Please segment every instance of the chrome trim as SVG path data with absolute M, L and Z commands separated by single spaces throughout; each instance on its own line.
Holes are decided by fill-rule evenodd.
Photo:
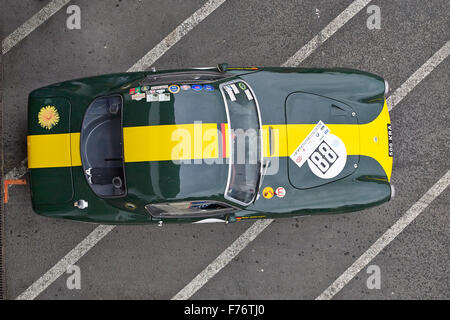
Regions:
M 75 202 L 74 203 L 74 207 L 76 207 L 82 210 L 86 209 L 87 207 L 88 209 L 88 202 L 83 199 L 81 199 Z
M 204 219 L 199 221 L 193 222 L 193 224 L 212 223 L 226 223 L 226 221 L 221 219 L 213 218 L 206 218 L 208 219 Z
M 192 67 L 189 69 L 198 70 L 217 70 L 217 67 Z
M 390 184 L 391 192 L 390 200 L 391 200 L 395 197 L 396 193 L 394 185 Z
M 387 80 L 384 80 L 385 88 L 384 93 L 385 98 L 389 92 L 389 84 Z

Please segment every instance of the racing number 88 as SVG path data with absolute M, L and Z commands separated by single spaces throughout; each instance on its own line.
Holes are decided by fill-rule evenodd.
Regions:
M 321 144 L 311 156 L 310 158 L 313 163 L 324 173 L 325 173 L 329 170 L 330 166 L 331 165 L 336 161 L 338 157 L 336 153 L 324 142 L 321 143 Z

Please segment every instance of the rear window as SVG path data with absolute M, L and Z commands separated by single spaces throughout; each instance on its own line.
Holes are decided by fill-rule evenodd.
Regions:
M 100 197 L 115 197 L 125 195 L 126 189 L 124 170 L 123 152 L 122 121 L 122 107 L 123 105 L 121 96 L 110 96 L 95 99 L 88 108 L 84 117 L 81 133 L 81 139 L 80 143 L 82 163 L 85 176 L 93 191 Z

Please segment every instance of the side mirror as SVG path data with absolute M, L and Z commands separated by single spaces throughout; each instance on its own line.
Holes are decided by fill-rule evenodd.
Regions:
M 217 67 L 218 71 L 222 73 L 225 73 L 228 69 L 228 63 L 220 63 L 222 64 L 218 64 Z

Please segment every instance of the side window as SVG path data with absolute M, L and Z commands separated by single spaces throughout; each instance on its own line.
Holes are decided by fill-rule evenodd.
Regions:
M 150 74 L 142 81 L 141 85 L 151 85 L 173 83 L 185 84 L 208 83 L 214 82 L 219 80 L 228 78 L 232 76 L 230 74 L 212 71 L 202 71 L 198 71 L 176 72 L 171 73 L 157 74 Z
M 184 218 L 207 217 L 218 216 L 234 212 L 237 209 L 224 203 L 215 201 L 205 201 L 191 201 L 167 203 L 150 204 L 145 207 L 150 214 L 154 217 L 162 218 L 163 217 Z

